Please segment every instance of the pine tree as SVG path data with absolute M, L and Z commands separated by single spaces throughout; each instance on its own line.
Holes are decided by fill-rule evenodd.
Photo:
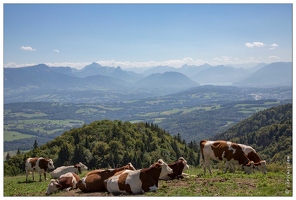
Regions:
M 38 148 L 38 144 L 36 139 L 33 145 L 33 150 L 36 150 Z
M 21 153 L 19 147 L 16 154 L 16 155 L 20 155 Z
M 64 165 L 69 164 L 70 154 L 68 146 L 65 144 L 63 145 L 62 145 L 60 150 L 58 154 L 58 158 L 57 163 L 61 164 L 59 165 Z
M 9 151 L 6 156 L 6 161 L 8 161 L 11 157 L 9 153 Z

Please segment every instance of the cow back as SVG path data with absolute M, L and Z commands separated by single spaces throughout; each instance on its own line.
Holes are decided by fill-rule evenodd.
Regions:
M 83 191 L 83 192 L 98 191 L 106 191 L 106 188 L 104 184 L 104 181 L 112 176 L 117 175 L 121 173 L 126 169 L 130 169 L 130 165 L 127 165 L 122 167 L 113 169 L 103 170 L 99 169 L 88 172 L 86 176 L 80 181 L 79 181 L 78 185 L 79 189 Z

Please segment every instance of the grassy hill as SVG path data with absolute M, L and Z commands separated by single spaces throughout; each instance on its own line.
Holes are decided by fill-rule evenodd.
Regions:
M 250 145 L 259 153 L 261 157 L 269 162 L 275 162 L 286 163 L 287 157 L 292 155 L 292 104 L 286 104 L 274 107 L 259 112 L 246 119 L 222 133 L 218 134 L 210 139 L 217 139 L 230 140 L 234 142 Z
M 136 168 L 141 168 L 144 166 L 149 166 L 160 158 L 170 163 L 176 160 L 182 155 L 185 159 L 190 158 L 189 164 L 194 165 L 198 165 L 199 156 L 197 150 L 197 143 L 190 143 L 188 146 L 185 141 L 181 139 L 180 135 L 172 136 L 167 132 L 161 129 L 156 124 L 142 123 L 133 124 L 129 122 L 103 120 L 101 121 L 96 121 L 78 128 L 74 128 L 65 132 L 51 141 L 25 154 L 20 154 L 13 157 L 5 163 L 4 175 L 16 175 L 24 171 L 23 161 L 29 157 L 41 156 L 53 159 L 55 167 L 81 162 L 87 165 L 89 169 L 110 167 L 113 168 L 124 165 L 131 161 Z

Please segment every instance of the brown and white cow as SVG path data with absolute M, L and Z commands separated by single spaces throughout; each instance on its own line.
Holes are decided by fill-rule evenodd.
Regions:
M 78 183 L 78 188 L 83 192 L 89 192 L 106 191 L 106 189 L 104 185 L 104 180 L 105 180 L 112 176 L 120 173 L 127 169 L 130 170 L 136 170 L 131 163 L 126 164 L 128 165 L 119 168 L 103 170 L 102 169 L 98 169 L 88 172 L 85 177 L 82 178 Z
M 263 173 L 266 174 L 267 170 L 267 168 L 266 164 L 267 164 L 265 160 L 261 160 L 261 159 L 257 153 L 256 153 L 255 149 L 250 146 L 242 144 L 238 144 L 242 149 L 247 156 L 249 160 L 254 162 L 254 169 L 257 169 Z
M 173 170 L 161 159 L 160 158 L 157 162 L 148 168 L 144 168 L 139 170 L 131 171 L 133 170 L 126 170 L 123 172 L 117 175 L 115 175 L 109 178 L 104 181 L 107 191 L 111 193 L 124 193 L 135 194 L 147 192 L 151 191 L 155 191 L 158 189 L 158 185 L 159 177 L 173 172 Z
M 238 164 L 243 166 L 244 171 L 248 174 L 252 173 L 254 164 L 253 161 L 250 161 L 247 156 L 243 151 L 241 147 L 237 144 L 229 141 L 217 140 L 219 141 L 212 141 L 202 140 L 201 142 L 200 140 L 201 161 L 201 163 L 204 156 L 204 164 L 203 162 L 204 173 L 206 173 L 206 168 L 208 168 L 209 172 L 212 174 L 210 167 L 210 159 L 212 159 L 218 161 L 226 161 L 226 167 L 224 173 L 226 173 L 228 168 L 230 164 Z
M 34 181 L 34 172 L 38 172 L 40 176 L 40 180 L 38 181 L 41 181 L 42 172 L 44 175 L 44 179 L 47 180 L 46 175 L 46 171 L 49 169 L 54 169 L 54 165 L 52 159 L 46 159 L 42 157 L 36 157 L 34 158 L 28 158 L 25 163 L 26 179 L 27 182 L 28 180 L 28 175 L 31 171 L 32 173 L 32 178 Z
M 66 166 L 61 166 L 57 168 L 53 171 L 50 173 L 52 177 L 53 178 L 55 179 L 60 177 L 61 175 L 66 173 L 69 172 L 73 172 L 77 174 L 81 174 L 81 171 L 87 170 L 89 168 L 82 163 L 80 162 L 74 165 Z
M 187 161 L 182 157 L 180 157 L 177 161 L 171 164 L 168 164 L 168 165 L 173 171 L 173 173 L 168 174 L 164 176 L 162 176 L 158 179 L 163 180 L 169 180 L 177 178 L 177 179 L 182 178 L 184 177 L 182 175 L 183 171 L 190 169 L 189 168 L 188 164 L 187 166 Z
M 48 185 L 47 192 L 46 190 L 46 195 L 49 195 L 56 192 L 60 190 L 64 190 L 68 191 L 72 189 L 76 189 L 77 188 L 77 184 L 80 179 L 80 177 L 76 174 L 72 172 L 68 172 L 68 173 L 62 175 L 57 179 L 51 179 L 50 183 Z

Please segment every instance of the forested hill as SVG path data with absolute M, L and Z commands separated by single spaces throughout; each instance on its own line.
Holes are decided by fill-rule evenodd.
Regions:
M 5 164 L 4 174 L 9 175 L 13 175 L 24 172 L 23 161 L 29 157 L 41 156 L 53 159 L 55 167 L 73 164 L 79 162 L 86 164 L 90 169 L 101 168 L 113 168 L 125 165 L 130 161 L 138 169 L 144 167 L 148 167 L 160 158 L 169 163 L 176 161 L 180 156 L 184 157 L 190 165 L 198 165 L 199 160 L 198 143 L 192 143 L 186 144 L 185 140 L 181 139 L 180 135 L 172 136 L 167 132 L 160 128 L 156 125 L 151 123 L 141 123 L 133 124 L 129 122 L 104 120 L 93 122 L 87 125 L 67 131 L 53 140 L 25 154 L 19 154 L 9 159 Z
M 292 156 L 292 104 L 286 104 L 274 107 L 269 109 L 261 111 L 242 121 L 221 134 L 216 135 L 210 139 L 216 140 L 218 139 L 223 140 L 227 140 L 252 146 L 257 152 L 261 158 L 267 160 L 267 162 L 278 162 L 285 163 L 287 156 Z

